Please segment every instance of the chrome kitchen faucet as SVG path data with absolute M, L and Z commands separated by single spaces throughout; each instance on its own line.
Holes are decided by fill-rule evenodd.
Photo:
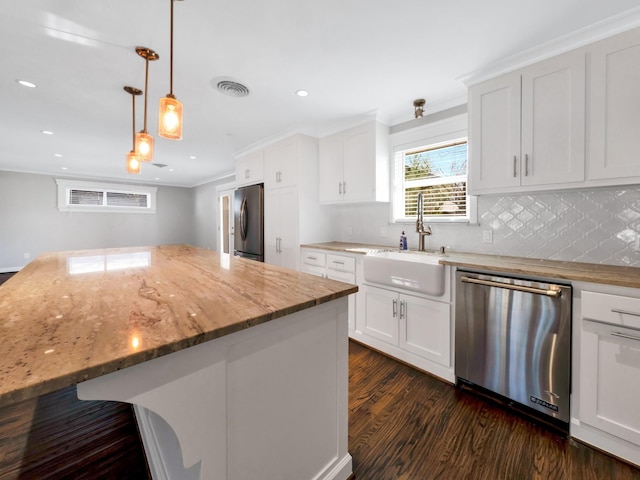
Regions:
M 421 251 L 425 251 L 424 237 L 433 234 L 430 225 L 424 225 L 423 215 L 424 205 L 423 192 L 419 192 L 417 199 L 417 212 L 416 231 L 419 235 L 418 250 Z

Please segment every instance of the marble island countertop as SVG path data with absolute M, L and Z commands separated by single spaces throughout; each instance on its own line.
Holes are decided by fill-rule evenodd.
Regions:
M 76 251 L 42 254 L 0 288 L 0 377 L 0 406 L 40 395 L 291 314 L 356 292 L 358 287 L 258 262 L 225 255 L 186 245 Z
M 444 255 L 440 257 L 440 263 L 459 267 L 560 279 L 571 281 L 576 281 L 605 284 L 635 288 L 640 288 L 640 268 L 634 267 L 586 263 L 530 258 L 493 255 L 449 251 Z M 341 242 L 327 242 L 323 243 L 302 245 L 302 247 L 364 254 L 370 254 L 376 251 L 398 250 L 392 246 Z

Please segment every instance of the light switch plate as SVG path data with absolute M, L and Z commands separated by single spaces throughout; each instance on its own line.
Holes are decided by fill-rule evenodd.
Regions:
M 486 230 L 484 231 L 483 232 L 483 242 L 486 243 L 493 243 L 493 232 L 490 230 Z

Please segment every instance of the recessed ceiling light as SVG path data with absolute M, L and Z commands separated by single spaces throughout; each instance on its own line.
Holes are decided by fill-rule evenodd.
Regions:
M 57 153 L 56 154 L 55 152 L 54 157 L 61 157 L 64 155 Z
M 294 93 L 297 93 L 295 94 L 301 97 L 305 97 L 309 95 L 309 92 L 305 90 L 301 89 L 302 90 L 298 90 Z
M 172 172 L 175 170 L 172 168 L 170 168 L 169 171 Z
M 193 155 L 189 156 L 189 159 L 196 159 L 197 157 Z
M 31 82 L 24 80 L 16 80 L 19 84 L 25 87 L 32 88 L 36 88 L 37 85 Z
M 160 180 L 160 178 L 159 177 L 155 177 L 155 180 Z
M 48 135 L 53 135 L 53 132 L 51 131 L 46 130 L 42 130 L 41 133 Z
M 62 170 L 66 170 L 69 168 L 65 167 L 61 167 Z

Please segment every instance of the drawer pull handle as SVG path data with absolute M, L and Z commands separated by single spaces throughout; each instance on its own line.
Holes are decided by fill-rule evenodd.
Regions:
M 342 265 L 344 265 L 344 262 L 340 261 L 337 261 L 333 260 L 332 263 Z
M 317 260 L 317 257 L 313 256 L 308 256 L 307 258 L 311 260 Z
M 639 341 L 640 341 L 640 337 L 630 335 L 620 332 L 611 332 L 611 335 L 614 336 L 632 340 Z
M 615 309 L 611 309 L 612 314 L 613 313 L 616 313 L 628 315 L 636 316 L 640 317 L 640 313 L 628 311 L 627 310 Z

